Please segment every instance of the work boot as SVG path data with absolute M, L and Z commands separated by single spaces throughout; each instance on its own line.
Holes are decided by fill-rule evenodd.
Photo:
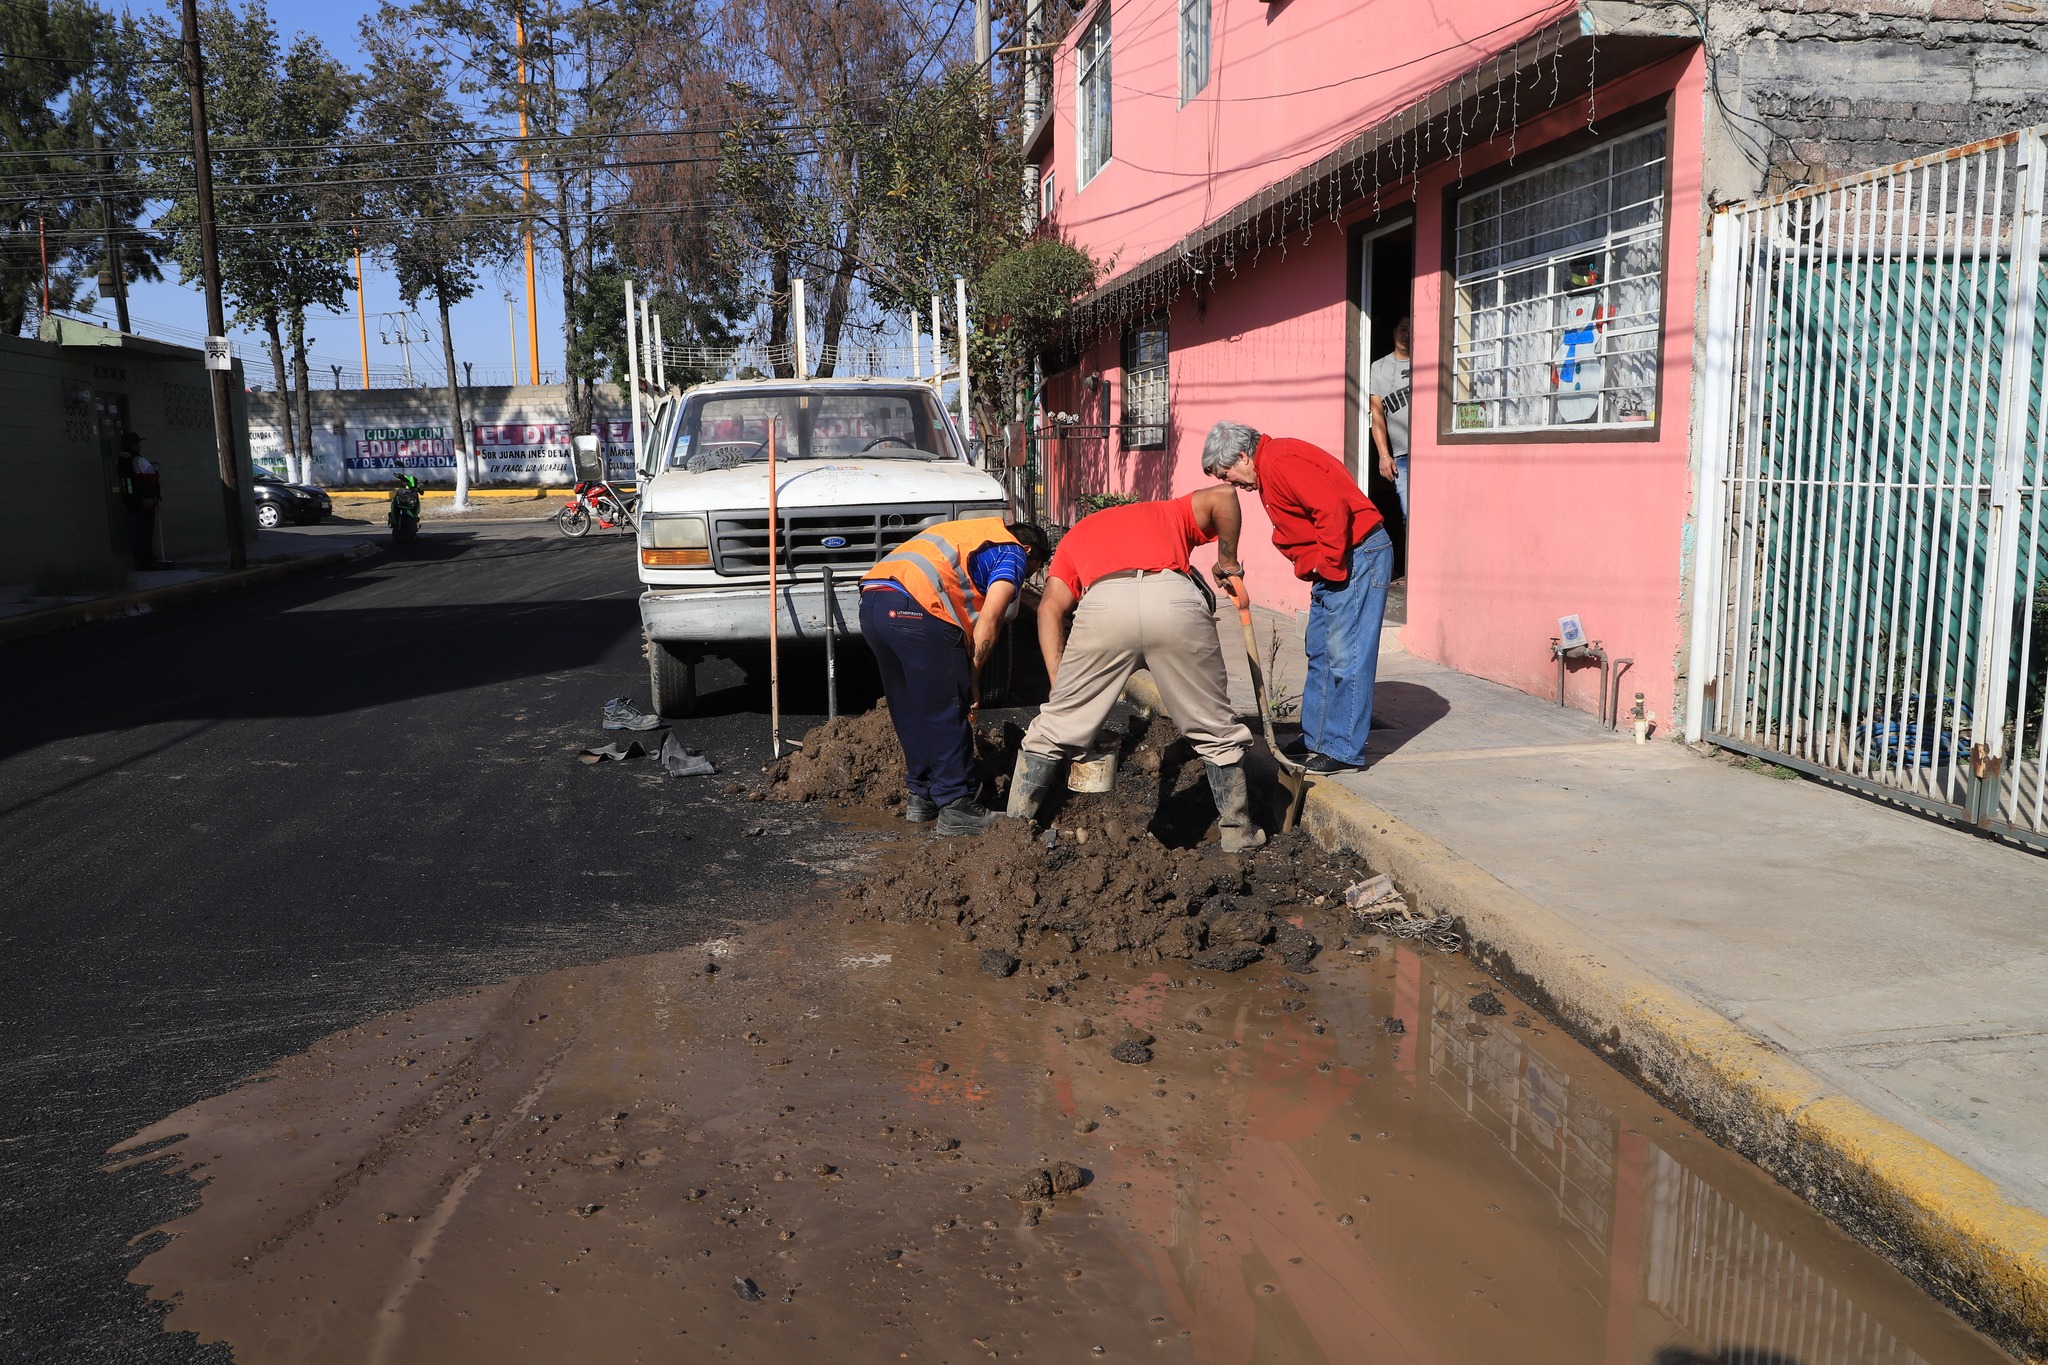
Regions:
M 908 794 L 904 815 L 906 821 L 912 823 L 929 823 L 938 817 L 939 810 L 935 803 L 927 796 L 913 792 Z
M 1250 813 L 1248 785 L 1245 770 L 1241 763 L 1225 766 L 1205 762 L 1207 777 L 1218 813 L 1221 846 L 1225 852 L 1238 852 L 1261 846 L 1266 842 L 1266 833 L 1255 824 Z
M 972 797 L 963 797 L 940 809 L 937 820 L 937 833 L 944 836 L 980 834 L 997 818 L 995 813 L 989 810 Z
M 1011 780 L 1006 813 L 1011 818 L 1030 820 L 1036 818 L 1057 777 L 1059 759 L 1020 750 Z

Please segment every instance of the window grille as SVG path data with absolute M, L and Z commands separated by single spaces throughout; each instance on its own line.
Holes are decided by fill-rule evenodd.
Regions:
M 1457 201 L 1450 357 L 1453 432 L 1558 429 L 1622 429 L 1654 423 L 1658 396 L 1658 346 L 1661 329 L 1667 128 L 1658 123 L 1466 196 Z
M 1112 159 L 1111 55 L 1110 6 L 1104 1 L 1076 44 L 1077 187 L 1085 185 Z
M 1210 28 L 1211 0 L 1179 0 L 1180 65 L 1180 102 L 1183 106 L 1207 85 L 1210 71 Z
M 1163 317 L 1138 326 L 1124 334 L 1123 349 L 1122 422 L 1125 449 L 1163 449 L 1166 443 L 1169 402 L 1168 332 Z

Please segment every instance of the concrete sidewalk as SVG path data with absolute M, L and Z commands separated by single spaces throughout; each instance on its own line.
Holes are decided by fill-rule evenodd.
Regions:
M 0 585 L 0 639 L 15 638 L 86 621 L 152 610 L 157 605 L 337 563 L 373 552 L 375 545 L 367 527 L 362 535 L 308 535 L 292 531 L 259 530 L 247 547 L 247 568 L 232 572 L 224 561 L 205 561 L 131 573 L 128 585 L 119 590 L 58 597 L 38 595 L 32 584 Z
M 1383 653 L 1369 769 L 1317 784 L 1306 820 L 1321 836 L 1356 846 L 1417 899 L 1461 915 L 1479 957 L 1534 993 L 1613 1056 L 2006 1341 L 2048 1355 L 2048 965 L 2048 859 L 1834 789 L 1655 738 L 1642 747 L 1587 715 L 1387 649 Z M 1298 697 L 1304 672 L 1299 618 L 1257 613 L 1263 658 L 1276 638 L 1280 690 Z M 1235 700 L 1249 715 L 1253 703 L 1237 618 L 1226 611 L 1219 622 Z

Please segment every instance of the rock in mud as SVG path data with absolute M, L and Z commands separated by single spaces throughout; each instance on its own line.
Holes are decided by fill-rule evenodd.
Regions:
M 734 1281 L 734 1291 L 738 1297 L 747 1302 L 757 1302 L 765 1297 L 763 1293 L 751 1278 L 741 1277 L 736 1277 Z
M 1001 949 L 989 949 L 980 955 L 979 964 L 982 971 L 997 978 L 1008 978 L 1016 972 L 1021 964 L 1021 959 L 1014 953 Z
M 1053 1195 L 1052 1173 L 1042 1168 L 1028 1172 L 1009 1192 L 1011 1198 L 1021 1202 L 1048 1201 Z
M 1496 1017 L 1505 1015 L 1507 1011 L 1502 1003 L 1489 989 L 1470 999 L 1469 1007 L 1473 1013 L 1489 1017 Z
M 1265 951 L 1254 943 L 1228 943 L 1206 949 L 1190 958 L 1193 966 L 1223 972 L 1235 972 L 1260 960 Z
M 1081 1189 L 1086 1182 L 1087 1177 L 1085 1172 L 1075 1164 L 1067 1161 L 1062 1161 L 1055 1164 L 1049 1173 L 1051 1187 L 1054 1195 L 1064 1195 Z
M 1273 951 L 1291 972 L 1306 973 L 1314 970 L 1310 964 L 1320 951 L 1320 945 L 1315 936 L 1306 930 L 1290 924 L 1282 924 L 1275 933 L 1272 945 Z
M 1265 944 L 1275 937 L 1275 918 L 1263 907 L 1230 909 L 1204 915 L 1208 940 L 1211 945 L 1244 943 Z M 1225 898 L 1225 904 L 1230 903 L 1230 898 Z
M 1126 1038 L 1112 1048 L 1110 1054 L 1111 1058 L 1120 1062 L 1133 1065 L 1144 1065 L 1152 1059 L 1152 1051 L 1148 1046 L 1134 1038 Z
M 1096 1031 L 1091 1019 L 1083 1018 L 1072 1034 L 1075 1039 L 1085 1039 L 1093 1037 Z
M 1396 1036 L 1405 1035 L 1408 1030 L 1404 1020 L 1398 1017 L 1387 1017 L 1383 1022 L 1383 1029 L 1385 1033 Z

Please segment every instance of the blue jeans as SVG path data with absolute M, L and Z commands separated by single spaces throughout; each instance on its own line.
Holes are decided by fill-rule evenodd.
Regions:
M 1310 749 L 1352 766 L 1363 766 L 1370 731 L 1380 638 L 1393 559 L 1390 539 L 1382 526 L 1349 552 L 1348 578 L 1340 583 L 1315 582 L 1306 630 L 1307 673 L 1302 702 L 1303 737 Z
M 894 727 L 905 756 L 907 789 L 941 807 L 977 794 L 980 785 L 969 715 L 973 694 L 972 664 L 959 628 L 928 614 L 907 594 L 885 589 L 866 589 L 861 592 L 860 618 L 863 637 L 878 666 Z
M 1394 456 L 1396 471 L 1395 483 L 1405 525 L 1408 519 L 1409 509 L 1409 456 Z

